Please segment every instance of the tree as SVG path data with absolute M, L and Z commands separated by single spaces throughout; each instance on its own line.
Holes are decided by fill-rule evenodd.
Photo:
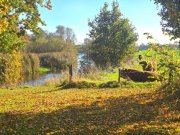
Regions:
M 61 25 L 60 25 L 56 27 L 56 32 L 59 37 L 60 35 L 60 38 L 65 39 L 65 27 Z
M 99 15 L 95 17 L 94 21 L 89 21 L 89 26 L 91 29 L 89 35 L 92 40 L 92 43 L 89 48 L 89 55 L 94 62 L 99 66 L 103 67 L 114 66 L 118 66 L 125 56 L 125 55 L 129 49 L 130 45 L 131 47 L 135 46 L 135 41 L 137 41 L 137 35 L 134 31 L 134 27 L 130 24 L 128 19 L 123 17 L 119 9 L 119 3 L 114 1 L 112 4 L 112 10 L 108 10 L 108 5 L 109 4 L 105 3 L 103 8 L 100 11 Z
M 161 24 L 163 28 L 163 32 L 166 32 L 173 36 L 174 39 L 180 38 L 180 18 L 179 20 L 180 16 L 180 0 L 154 0 L 154 3 L 161 6 L 162 7 L 160 13 L 159 11 L 159 15 L 160 15 L 162 20 L 161 23 Z
M 13 85 L 17 85 L 22 78 L 22 55 L 19 51 L 20 49 L 24 44 L 26 40 L 26 31 L 28 30 L 34 32 L 38 32 L 40 29 L 39 24 L 44 25 L 45 23 L 41 20 L 40 15 L 38 8 L 39 6 L 44 7 L 51 9 L 51 4 L 50 0 L 0 0 L 0 50 L 1 54 L 0 59 L 0 84 L 1 82 L 3 86 L 4 84 Z
M 74 32 L 71 28 L 65 27 L 61 25 L 60 25 L 56 27 L 56 35 L 58 36 L 65 41 L 69 41 L 74 43 L 76 39 L 75 33 Z
M 45 23 L 41 20 L 39 11 L 38 10 L 38 6 L 45 7 L 49 9 L 51 9 L 51 1 L 49 0 L 30 0 L 32 1 L 26 0 L 1 0 L 0 3 L 0 50 L 2 52 L 10 52 L 16 50 L 17 50 L 23 45 L 24 41 L 24 37 L 26 30 L 29 30 L 33 32 L 38 32 L 40 28 L 39 29 L 39 24 L 40 24 L 44 25 Z
M 76 37 L 72 29 L 67 27 L 65 31 L 66 39 L 66 41 L 75 42 L 76 38 Z

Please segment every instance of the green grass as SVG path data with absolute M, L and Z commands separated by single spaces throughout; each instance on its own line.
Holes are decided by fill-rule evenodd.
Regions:
M 44 67 L 40 67 L 39 70 L 40 73 L 46 73 L 51 71 L 51 69 L 49 68 Z
M 72 89 L 64 90 L 54 86 L 44 87 L 29 87 L 10 89 L 0 89 L 0 134 L 9 134 L 18 135 L 31 134 L 29 135 L 38 134 L 45 134 L 49 135 L 54 134 L 58 135 L 65 134 L 65 135 L 78 134 L 86 135 L 99 134 L 107 135 L 112 134 L 138 134 L 136 135 L 144 134 L 171 134 L 175 135 L 178 134 L 180 124 L 179 122 L 180 114 L 178 110 L 179 98 L 173 95 L 164 96 L 164 94 L 160 91 L 155 91 L 155 88 L 150 87 L 148 88 L 141 87 L 133 88 L 129 88 L 99 89 Z
M 117 69 L 113 72 L 106 72 L 102 74 L 101 79 L 105 81 L 117 81 L 118 79 L 118 69 Z

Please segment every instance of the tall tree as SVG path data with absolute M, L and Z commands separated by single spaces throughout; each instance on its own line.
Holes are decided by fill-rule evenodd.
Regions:
M 94 21 L 89 21 L 89 25 L 91 29 L 89 35 L 91 39 L 92 37 L 92 43 L 90 47 L 89 55 L 94 62 L 99 66 L 104 67 L 113 66 L 117 66 L 119 65 L 121 60 L 122 60 L 129 49 L 130 46 L 135 46 L 135 42 L 137 39 L 137 35 L 134 31 L 134 27 L 129 23 L 129 20 L 123 17 L 120 11 L 118 2 L 114 1 L 112 4 L 112 10 L 108 10 L 108 5 L 109 4 L 105 3 L 103 8 L 100 11 L 99 15 L 95 17 Z
M 180 38 L 180 0 L 154 0 L 154 3 L 161 6 L 162 7 L 159 13 L 159 16 L 160 14 L 162 20 L 161 22 L 162 28 L 163 26 L 163 31 L 168 33 L 174 37 L 172 38 Z
M 74 31 L 70 28 L 69 27 L 65 27 L 61 25 L 60 25 L 56 27 L 56 35 L 57 35 L 62 39 L 66 41 L 75 42 L 76 38 Z
M 0 51 L 5 52 L 9 52 L 13 50 L 18 50 L 22 45 L 24 41 L 23 35 L 24 36 L 26 30 L 29 30 L 33 32 L 37 32 L 40 28 L 39 29 L 39 24 L 45 25 L 43 24 L 45 24 L 41 19 L 40 14 L 38 10 L 38 6 L 45 7 L 49 9 L 51 9 L 51 1 L 49 0 L 2 0 L 0 2 Z
M 61 25 L 60 25 L 56 27 L 56 32 L 59 37 L 60 35 L 60 38 L 65 39 L 65 27 Z
M 75 42 L 76 38 L 75 34 L 72 29 L 67 27 L 65 30 L 66 41 Z

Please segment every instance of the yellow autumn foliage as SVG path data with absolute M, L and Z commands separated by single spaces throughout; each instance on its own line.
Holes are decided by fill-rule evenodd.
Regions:
M 7 86 L 15 86 L 19 84 L 22 80 L 23 79 L 22 76 L 22 54 L 19 52 L 13 51 L 12 53 L 6 54 L 2 54 L 0 57 L 0 81 L 1 85 L 5 86 L 9 85 Z

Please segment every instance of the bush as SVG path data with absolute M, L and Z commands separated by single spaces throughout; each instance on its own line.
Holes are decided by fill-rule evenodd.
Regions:
M 15 86 L 17 85 L 23 80 L 22 75 L 22 54 L 19 52 L 14 51 L 11 53 L 1 54 L 0 57 L 0 84 L 6 86 Z
M 63 84 L 65 84 L 61 87 L 64 89 L 76 88 L 80 89 L 85 88 L 94 88 L 98 86 L 96 84 L 91 82 L 82 81 L 80 82 L 74 82 L 68 83 L 64 82 Z
M 63 83 L 65 84 L 60 86 L 62 86 L 62 89 L 68 89 L 73 88 L 77 88 L 77 83 L 73 82 L 69 82 L 71 83 Z
M 148 60 L 148 61 L 157 63 L 157 70 L 158 74 L 160 74 L 162 78 L 160 79 L 163 81 L 168 81 L 169 84 L 175 82 L 177 77 L 179 76 L 180 70 L 180 51 L 177 45 L 179 44 L 175 42 L 173 43 L 175 44 L 171 45 L 168 44 L 162 45 L 158 43 L 155 43 L 155 39 L 153 44 L 152 40 L 149 44 L 150 46 L 150 48 L 145 52 L 145 56 Z M 147 39 L 149 39 L 153 40 L 153 36 L 149 33 L 145 33 L 143 34 L 147 35 Z
M 90 82 L 82 81 L 83 82 L 79 82 L 77 86 L 78 86 L 79 89 L 84 88 L 94 88 L 98 86 L 94 83 Z
M 118 82 L 114 81 L 108 81 L 110 82 L 103 83 L 98 86 L 101 88 L 115 88 L 120 87 L 120 84 Z

